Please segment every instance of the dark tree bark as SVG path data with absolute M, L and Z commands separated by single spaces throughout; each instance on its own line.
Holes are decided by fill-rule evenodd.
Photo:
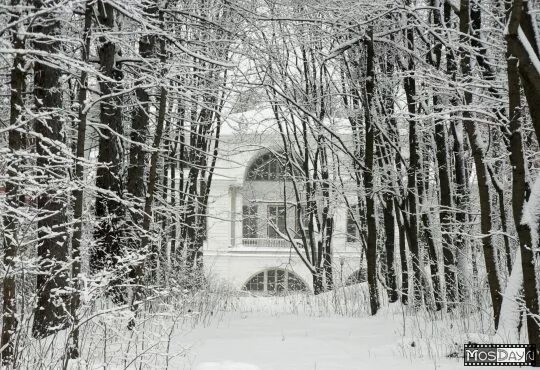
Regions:
M 491 179 L 494 188 L 497 194 L 500 220 L 503 234 L 506 268 L 507 266 L 508 276 L 510 276 L 512 268 L 511 251 L 508 235 L 506 214 L 506 210 L 504 194 L 504 190 L 499 184 L 495 174 L 491 166 L 486 166 Z
M 79 358 L 79 344 L 78 311 L 80 304 L 80 294 L 79 275 L 81 271 L 81 257 L 80 250 L 82 235 L 82 223 L 84 199 L 84 193 L 82 187 L 82 183 L 84 175 L 84 168 L 83 163 L 85 152 L 86 126 L 87 120 L 86 103 L 88 92 L 88 74 L 86 70 L 82 70 L 80 78 L 80 88 L 78 98 L 79 107 L 77 131 L 77 138 L 75 176 L 75 181 L 80 183 L 73 192 L 74 202 L 74 229 L 72 237 L 72 268 L 71 275 L 72 285 L 74 290 L 71 297 L 70 308 L 73 329 L 70 337 L 70 341 L 68 351 L 69 358 Z M 92 0 L 87 0 L 85 6 L 83 38 L 83 46 L 81 50 L 81 58 L 83 62 L 88 62 L 90 51 L 90 36 L 92 21 Z
M 385 235 L 386 263 L 387 267 L 386 282 L 388 289 L 388 295 L 390 303 L 398 301 L 398 295 L 396 277 L 394 256 L 395 250 L 395 225 L 393 204 L 393 200 L 389 194 L 385 200 L 385 204 L 383 208 L 383 212 Z
M 19 164 L 22 159 L 18 157 L 18 152 L 26 147 L 23 123 L 24 118 L 22 113 L 24 105 L 23 94 L 26 88 L 25 77 L 25 59 L 23 53 L 17 53 L 14 57 L 12 67 L 10 71 L 11 76 L 10 115 L 10 124 L 12 128 L 8 134 L 8 143 L 10 158 L 7 167 L 7 179 L 5 187 L 6 195 L 6 202 L 9 208 L 3 218 L 4 226 L 4 253 L 3 260 L 6 270 L 3 279 L 3 307 L 1 345 L 2 351 L 1 356 L 3 366 L 15 365 L 14 350 L 14 336 L 18 327 L 16 297 L 16 279 L 13 271 L 15 267 L 15 259 L 18 253 L 19 238 L 18 231 L 19 227 L 15 210 L 24 204 L 24 198 L 21 188 L 20 180 L 18 180 L 20 168 Z M 25 40 L 16 29 L 11 29 L 11 40 L 13 48 L 21 50 L 25 49 Z M 14 11 L 11 18 L 11 22 L 17 21 L 23 15 Z M 21 6 L 21 0 L 11 0 L 11 7 Z
M 478 131 L 474 122 L 470 111 L 465 110 L 463 113 L 463 120 L 474 160 L 477 178 L 480 203 L 480 210 L 482 241 L 484 256 L 492 302 L 494 323 L 496 329 L 498 326 L 502 301 L 501 290 L 501 285 L 498 266 L 496 258 L 495 248 L 492 242 L 491 232 L 492 224 L 490 193 L 487 170 L 484 151 Z M 464 93 L 464 102 L 468 107 L 472 102 L 472 93 L 468 90 L 471 79 L 470 53 L 465 49 L 470 42 L 470 17 L 469 0 L 461 0 L 460 5 L 460 22 L 459 26 L 460 36 L 460 54 L 461 58 L 460 65 L 463 76 L 465 89 Z
M 409 163 L 407 187 L 407 193 L 409 236 L 409 249 L 411 253 L 413 273 L 413 283 L 414 305 L 420 307 L 423 303 L 423 290 L 422 277 L 423 259 L 421 255 L 421 249 L 418 240 L 417 209 L 417 174 L 419 170 L 418 139 L 418 134 L 416 130 L 417 121 L 416 114 L 416 82 L 413 75 L 415 68 L 414 60 L 412 56 L 408 57 L 407 74 L 404 79 L 404 85 L 409 115 L 408 121 L 409 125 Z M 411 24 L 405 32 L 407 47 L 414 54 L 414 29 L 412 25 L 412 15 L 407 13 L 407 21 Z
M 169 137 L 174 138 L 169 145 L 170 150 L 169 157 L 170 176 L 168 186 L 170 194 L 170 205 L 174 210 L 177 205 L 177 183 L 176 178 L 177 174 L 176 170 L 178 165 L 176 158 L 178 150 L 179 135 L 174 133 L 174 129 L 172 123 L 169 123 Z M 166 284 L 169 284 L 170 278 L 170 272 L 172 271 L 173 257 L 176 249 L 177 227 L 177 215 L 173 212 L 170 216 L 170 229 L 168 237 L 170 241 L 169 250 L 167 251 L 166 243 L 163 252 L 162 250 L 163 260 L 167 263 L 165 275 Z M 165 181 L 167 180 L 167 176 L 165 176 Z
M 152 209 L 158 180 L 157 173 L 159 154 L 159 149 L 164 131 L 168 94 L 167 86 L 160 86 L 159 103 L 156 126 L 152 146 L 152 151 L 147 182 L 147 191 L 145 199 L 142 225 L 143 233 L 141 240 L 140 251 L 143 255 L 148 255 L 150 251 L 148 250 L 150 245 L 150 228 L 152 220 Z M 144 273 L 144 263 L 140 261 L 134 264 L 130 273 L 134 281 L 135 286 L 132 301 L 132 310 L 136 311 L 143 297 L 142 286 L 142 281 Z M 167 54 L 166 45 L 166 41 L 162 36 L 159 40 L 159 46 L 160 62 L 164 64 Z M 163 28 L 163 11 L 159 11 L 159 20 Z M 134 322 L 130 321 L 129 328 L 133 327 Z M 164 70 L 161 71 L 162 78 L 165 78 Z
M 425 211 L 421 211 L 420 215 L 424 236 L 424 238 L 428 248 L 428 256 L 435 303 L 436 310 L 441 310 L 443 306 L 441 281 L 439 275 L 439 266 L 437 253 L 428 215 Z M 422 204 L 424 201 L 425 184 L 426 182 L 421 174 L 417 181 L 419 202 Z M 426 173 L 430 169 L 424 168 L 421 173 Z
M 396 242 L 395 238 L 396 234 L 395 223 L 394 202 L 397 195 L 394 190 L 396 181 L 395 174 L 396 165 L 395 160 L 400 161 L 400 153 L 396 151 L 398 138 L 396 127 L 397 123 L 394 114 L 394 100 L 392 88 L 382 88 L 380 100 L 380 114 L 385 120 L 387 130 L 385 135 L 379 135 L 376 145 L 376 154 L 380 168 L 384 170 L 381 177 L 383 186 L 387 187 L 382 195 L 383 201 L 382 207 L 385 241 L 385 251 L 386 259 L 385 280 L 388 297 L 391 303 L 397 301 L 399 297 L 397 285 L 396 271 L 395 250 Z M 394 69 L 390 53 L 385 60 L 381 60 L 380 67 L 387 78 L 391 79 Z
M 407 259 L 406 238 L 406 233 L 404 227 L 399 227 L 399 246 L 401 266 L 401 300 L 402 304 L 407 305 L 409 301 L 409 271 Z M 398 206 L 394 208 L 398 211 Z M 398 221 L 400 216 L 397 216 Z
M 138 85 L 135 91 L 137 106 L 132 117 L 132 123 L 130 136 L 131 142 L 129 154 L 129 164 L 127 174 L 127 191 L 135 204 L 130 211 L 129 229 L 130 237 L 129 247 L 134 254 L 146 254 L 147 235 L 141 235 L 149 230 L 150 224 L 148 221 L 148 229 L 145 229 L 147 215 L 145 215 L 147 198 L 145 196 L 145 182 L 146 152 L 145 147 L 149 129 L 151 104 L 148 89 L 140 86 L 142 82 L 138 80 Z M 157 57 L 157 36 L 152 33 L 140 36 L 138 44 L 140 56 L 145 59 Z M 147 2 L 144 8 L 144 14 L 151 21 L 156 17 L 158 10 L 156 2 Z M 130 277 L 140 284 L 143 272 L 140 260 L 136 266 L 130 266 Z M 157 268 L 157 256 L 151 256 L 151 269 L 154 273 Z M 153 166 L 158 166 L 156 158 Z M 157 177 L 157 171 L 154 167 L 155 177 Z M 153 198 L 154 194 L 147 194 Z M 152 186 L 156 187 L 155 180 Z M 142 68 L 148 68 L 144 64 Z M 154 274 L 152 280 L 156 279 Z
M 118 136 L 123 134 L 122 115 L 122 96 L 113 94 L 118 94 L 123 76 L 120 64 L 117 60 L 121 53 L 119 46 L 106 34 L 99 37 L 98 57 L 101 73 L 115 81 L 100 80 L 99 85 L 102 98 L 100 109 L 100 122 L 107 128 L 102 129 L 99 142 L 98 157 L 99 165 L 96 176 L 96 187 L 104 191 L 97 194 L 95 208 L 95 215 L 99 222 L 94 232 L 96 244 L 90 255 L 90 266 L 93 272 L 106 268 L 115 268 L 123 252 L 122 242 L 123 234 L 124 207 L 121 202 L 122 196 L 122 177 L 121 173 L 122 159 L 122 150 Z M 97 12 L 98 26 L 102 32 L 111 32 L 115 25 L 115 11 L 113 5 L 100 0 L 97 3 Z M 124 302 L 124 298 L 119 290 L 113 287 L 112 291 L 114 301 Z M 114 195 L 107 194 L 108 191 Z
M 318 147 L 317 152 L 315 157 L 318 161 L 317 166 L 320 167 L 320 173 L 319 188 L 321 189 L 322 199 L 319 208 L 322 208 L 322 215 L 319 227 L 323 228 L 321 241 L 323 244 L 322 249 L 322 265 L 324 270 L 325 286 L 325 291 L 333 290 L 334 286 L 332 260 L 332 240 L 334 228 L 334 218 L 330 215 L 331 201 L 331 197 L 330 180 L 328 164 L 328 155 L 324 135 L 319 135 L 317 142 Z M 319 180 L 319 176 L 316 171 L 314 178 Z
M 37 278 L 37 302 L 32 329 L 33 336 L 39 338 L 45 337 L 65 328 L 69 323 L 67 310 L 69 303 L 69 275 L 66 266 L 69 257 L 67 241 L 68 237 L 66 227 L 67 218 L 65 213 L 67 202 L 66 195 L 59 195 L 55 184 L 67 178 L 61 145 L 64 141 L 63 120 L 58 113 L 62 108 L 62 87 L 60 81 L 61 71 L 54 66 L 54 61 L 40 59 L 34 63 L 34 86 L 35 104 L 38 111 L 46 116 L 35 121 L 35 131 L 39 134 L 36 143 L 38 157 L 36 165 L 42 190 L 38 197 L 38 239 L 37 254 L 39 258 L 39 272 Z M 34 40 L 34 49 L 46 55 L 56 55 L 62 51 L 62 45 L 58 38 L 60 34 L 60 19 L 54 8 L 57 2 L 46 2 L 35 0 L 33 5 L 42 12 L 34 21 L 34 31 L 38 36 Z
M 514 223 L 517 231 L 520 244 L 520 251 L 517 252 L 522 254 L 522 265 L 524 281 L 524 293 L 526 297 L 527 308 L 532 312 L 538 312 L 537 284 L 535 275 L 534 266 L 530 261 L 534 261 L 534 254 L 532 250 L 532 240 L 529 225 L 522 223 L 523 212 L 523 207 L 528 199 L 530 194 L 530 186 L 527 180 L 526 172 L 527 173 L 524 153 L 521 122 L 521 104 L 518 67 L 517 59 L 509 53 L 509 58 L 507 58 L 507 70 L 509 93 L 510 133 L 511 131 L 510 144 L 510 159 L 512 167 L 512 207 L 514 219 Z M 540 346 L 540 331 L 535 319 L 531 315 L 527 315 L 527 329 L 530 343 Z M 537 348 L 537 357 L 539 353 Z
M 334 283 L 332 261 L 332 239 L 331 237 L 333 233 L 333 218 L 328 218 L 327 223 L 326 236 L 324 248 L 324 257 L 323 264 L 325 276 L 326 290 L 329 291 L 334 289 Z
M 377 222 L 375 212 L 375 200 L 373 190 L 373 178 L 375 146 L 375 126 L 372 121 L 373 119 L 372 114 L 374 94 L 374 59 L 375 57 L 374 52 L 373 31 L 370 27 L 369 34 L 369 39 L 366 46 L 367 50 L 365 93 L 365 99 L 366 105 L 365 110 L 365 160 L 364 185 L 366 196 L 367 230 L 367 248 L 366 252 L 367 268 L 367 277 L 369 289 L 371 314 L 375 315 L 380 307 L 378 283 L 377 278 Z
M 500 92 L 494 86 L 494 81 L 496 77 L 491 63 L 487 60 L 487 49 L 482 40 L 481 29 L 482 31 L 482 14 L 480 4 L 480 0 L 473 0 L 470 10 L 471 23 L 472 33 L 471 44 L 474 49 L 474 54 L 482 76 L 483 80 L 489 84 L 488 91 L 495 99 L 502 99 Z M 488 171 L 494 188 L 497 193 L 499 213 L 506 256 L 506 262 L 509 276 L 511 271 L 511 256 L 510 243 L 507 230 L 507 224 L 505 208 L 504 190 L 499 185 L 496 176 L 497 174 L 490 165 Z M 495 115 L 499 121 L 504 121 L 506 115 L 504 105 L 501 105 L 493 109 Z
M 538 41 L 534 29 L 534 16 L 531 12 L 529 1 L 525 0 L 514 0 L 512 3 L 510 22 L 513 26 L 506 35 L 506 40 L 510 51 L 519 61 L 519 72 L 521 81 L 524 91 L 533 125 L 536 135 L 538 144 L 540 141 L 540 106 L 537 101 L 540 101 L 540 71 L 538 71 L 533 60 L 540 58 L 540 53 L 538 49 Z M 531 48 L 532 56 L 527 49 L 526 44 Z
M 146 152 L 143 147 L 146 143 L 148 134 L 148 129 L 150 118 L 150 98 L 147 90 L 139 85 L 135 90 L 137 101 L 137 106 L 133 114 L 131 131 L 130 136 L 131 142 L 129 156 L 129 165 L 127 173 L 127 190 L 129 194 L 135 198 L 135 211 L 131 212 L 132 221 L 135 229 L 139 225 L 143 218 L 140 205 L 144 198 L 145 188 L 144 179 L 146 162 Z M 157 56 L 156 44 L 157 38 L 155 34 L 141 36 L 139 40 L 139 54 L 143 59 L 154 58 Z M 157 6 L 153 3 L 145 6 L 144 15 L 150 19 L 156 15 L 158 10 Z M 140 238 L 134 235 L 136 241 L 140 241 Z
M 540 362 L 540 328 L 534 316 L 539 314 L 539 306 L 537 289 L 538 285 L 534 263 L 535 259 L 530 226 L 522 222 L 523 208 L 530 195 L 530 188 L 527 178 L 527 170 L 523 145 L 521 118 L 520 76 L 526 92 L 524 74 L 521 68 L 522 59 L 515 54 L 518 48 L 515 44 L 518 40 L 513 39 L 517 33 L 522 11 L 520 1 L 514 1 L 507 34 L 507 71 L 509 94 L 510 153 L 510 158 L 512 166 L 512 200 L 514 221 L 520 243 L 521 265 L 523 272 L 523 288 L 526 307 L 528 311 L 527 316 L 527 328 L 529 343 L 536 345 L 536 367 Z M 531 116 L 533 116 L 531 102 L 527 97 Z M 532 104 L 538 105 L 538 100 Z
M 205 170 L 208 164 L 207 160 L 207 156 L 209 141 L 209 129 L 212 118 L 212 114 L 210 110 L 203 107 L 201 113 L 192 122 L 192 129 L 196 134 L 190 134 L 190 147 L 195 149 L 191 151 L 190 160 L 191 167 L 187 177 L 186 206 L 187 210 L 184 215 L 185 231 L 184 244 L 187 251 L 186 263 L 192 277 L 193 282 L 200 285 L 202 277 L 202 269 L 203 265 L 202 252 L 202 246 L 206 230 L 204 224 L 206 205 L 202 201 L 205 197 L 206 188 L 205 183 Z M 211 104 L 213 102 L 203 100 L 202 105 Z
M 439 201 L 440 207 L 439 211 L 442 239 L 442 247 L 444 270 L 444 283 L 446 295 L 446 301 L 447 309 L 451 309 L 455 306 L 457 288 L 456 271 L 455 248 L 452 238 L 452 195 L 450 183 L 450 178 L 448 158 L 447 136 L 444 119 L 435 119 L 434 125 L 435 130 L 434 135 L 436 150 L 437 169 L 439 189 Z M 433 57 L 428 59 L 436 69 L 440 69 L 441 65 L 442 51 L 442 44 L 437 39 L 433 50 Z M 440 95 L 434 91 L 433 100 L 433 105 L 435 113 L 441 113 L 443 102 Z M 440 9 L 432 11 L 432 22 L 435 27 L 442 29 L 442 22 Z M 431 5 L 434 6 L 438 3 L 433 0 Z
M 405 229 L 405 222 L 403 213 L 400 210 L 406 206 L 400 206 L 398 196 L 392 195 L 393 209 L 396 222 L 398 226 L 398 234 L 400 261 L 401 277 L 401 290 L 400 294 L 402 304 L 406 305 L 409 301 L 409 268 L 407 254 L 407 246 L 406 239 L 408 234 Z M 391 139 L 396 147 L 398 147 L 398 139 L 399 135 L 398 132 L 397 121 L 394 116 L 394 102 L 393 97 L 389 95 L 385 102 L 385 114 L 389 119 L 389 130 Z M 393 160 L 395 164 L 396 170 L 398 177 L 401 176 L 402 170 L 402 166 L 400 153 L 396 150 Z M 405 203 L 404 187 L 401 185 L 402 192 L 400 196 Z M 386 199 L 390 200 L 388 196 Z
M 451 309 L 455 305 L 457 284 L 456 275 L 456 264 L 452 234 L 452 216 L 451 212 L 452 206 L 452 196 L 450 184 L 449 171 L 447 156 L 448 151 L 446 143 L 447 139 L 444 122 L 440 121 L 435 124 L 435 137 L 437 162 L 439 181 L 440 217 L 441 228 L 443 248 L 444 274 L 446 293 L 446 298 L 447 308 Z M 440 104 L 439 96 L 434 96 L 434 104 Z
M 467 254 L 468 250 L 466 242 L 463 236 L 467 218 L 466 208 L 468 203 L 468 192 L 466 180 L 466 171 L 464 155 L 463 137 L 461 125 L 453 116 L 450 122 L 450 130 L 453 139 L 452 156 L 454 167 L 454 193 L 453 200 L 455 211 L 455 235 L 452 239 L 453 245 L 455 246 L 457 270 L 456 278 L 457 300 L 462 303 L 465 299 L 468 283 L 465 276 L 464 263 L 468 258 Z M 457 81 L 457 65 L 454 53 L 456 52 L 451 48 L 446 48 L 446 73 L 450 78 L 454 85 Z M 446 29 L 453 29 L 452 14 L 452 10 L 449 3 L 445 1 L 443 10 L 444 12 L 444 21 Z M 450 101 L 453 106 L 457 106 L 458 102 L 456 97 L 451 97 Z

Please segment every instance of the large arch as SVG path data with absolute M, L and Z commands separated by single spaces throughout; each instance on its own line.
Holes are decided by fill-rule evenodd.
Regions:
M 309 289 L 307 283 L 295 273 L 289 270 L 277 267 L 262 270 L 250 276 L 250 278 L 243 284 L 242 289 L 253 293 L 266 295 L 285 294 L 292 292 L 308 291 Z
M 275 145 L 275 146 L 259 150 L 249 160 L 246 165 L 243 179 L 244 183 L 251 181 L 271 181 L 290 180 L 287 176 L 291 174 L 286 167 L 284 162 L 290 154 L 284 151 L 283 147 Z M 294 166 L 293 170 L 294 176 L 300 176 L 302 171 L 298 168 Z M 295 154 L 295 156 L 299 161 L 303 160 Z
M 257 152 L 248 162 L 244 175 L 244 182 L 249 181 L 273 181 L 280 180 L 285 171 L 284 165 L 280 163 L 278 156 L 282 154 L 283 152 L 282 148 L 277 147 L 273 148 L 263 149 Z

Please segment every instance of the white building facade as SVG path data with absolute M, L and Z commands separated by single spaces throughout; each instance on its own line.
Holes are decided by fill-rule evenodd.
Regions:
M 299 257 L 289 241 L 280 236 L 276 229 L 282 230 L 286 227 L 296 229 L 294 211 L 285 208 L 294 207 L 294 201 L 289 202 L 290 184 L 284 184 L 279 165 L 275 164 L 273 153 L 280 151 L 280 136 L 273 134 L 243 134 L 239 132 L 222 136 L 220 143 L 220 157 L 217 162 L 208 205 L 207 238 L 203 248 L 204 267 L 207 275 L 227 283 L 236 289 L 249 291 L 258 294 L 272 294 L 300 290 L 313 290 L 312 274 Z M 350 233 L 356 233 L 345 205 L 334 208 L 334 229 L 332 241 L 333 276 L 336 285 L 344 284 L 348 281 L 364 279 L 364 264 L 360 241 Z

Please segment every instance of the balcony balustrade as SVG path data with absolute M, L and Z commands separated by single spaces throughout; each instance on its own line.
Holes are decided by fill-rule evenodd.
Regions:
M 242 245 L 245 247 L 259 247 L 280 248 L 287 248 L 291 246 L 290 241 L 282 239 L 272 238 L 242 238 Z

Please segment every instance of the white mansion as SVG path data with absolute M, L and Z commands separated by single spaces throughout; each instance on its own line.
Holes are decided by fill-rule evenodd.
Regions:
M 280 167 L 272 153 L 279 152 L 281 139 L 271 126 L 264 129 L 257 128 L 256 133 L 233 129 L 220 138 L 220 157 L 217 162 L 208 206 L 207 239 L 203 247 L 204 265 L 208 275 L 227 282 L 235 288 L 265 294 L 298 290 L 312 290 L 312 277 L 310 272 L 296 253 L 289 241 L 279 236 L 275 228 L 282 229 L 294 223 L 294 212 L 284 212 L 284 186 L 279 175 Z M 362 279 L 363 273 L 359 271 L 364 262 L 361 256 L 361 247 L 355 236 L 356 230 L 345 207 L 337 207 L 334 214 L 334 232 L 332 240 L 334 281 L 338 285 L 358 279 Z

